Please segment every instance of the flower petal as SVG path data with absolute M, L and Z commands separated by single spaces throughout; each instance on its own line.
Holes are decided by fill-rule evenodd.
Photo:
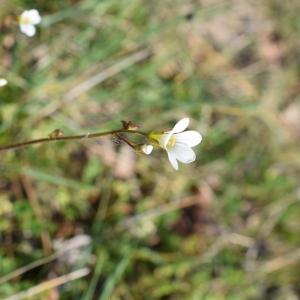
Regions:
M 25 34 L 30 37 L 34 36 L 36 31 L 35 27 L 34 26 L 30 24 L 26 25 L 22 25 L 22 23 L 20 26 L 20 30 Z
M 189 118 L 184 118 L 182 119 L 176 123 L 172 130 L 170 131 L 165 132 L 161 139 L 160 143 L 162 147 L 166 149 L 168 143 L 170 139 L 174 133 L 179 133 L 183 131 L 188 127 L 189 123 Z
M 178 165 L 175 155 L 171 152 L 167 151 L 168 157 L 169 160 L 172 166 L 175 170 L 178 170 Z
M 200 133 L 196 131 L 186 131 L 181 133 L 175 134 L 176 140 L 179 143 L 185 144 L 190 147 L 193 147 L 197 145 L 202 141 L 202 137 Z
M 160 144 L 165 150 L 170 139 L 174 133 L 172 129 L 171 131 L 167 132 L 166 133 L 162 135 L 161 139 Z
M 183 131 L 188 127 L 189 123 L 189 118 L 184 118 L 182 119 L 176 123 L 172 130 L 173 133 L 179 133 Z
M 26 16 L 31 22 L 31 24 L 35 25 L 40 23 L 41 21 L 41 17 L 39 13 L 36 9 L 32 9 L 27 11 L 26 12 Z
M 183 163 L 188 164 L 196 160 L 196 155 L 192 149 L 188 146 L 184 144 L 176 143 L 175 147 L 173 149 L 169 150 L 170 153 L 174 155 L 176 159 Z

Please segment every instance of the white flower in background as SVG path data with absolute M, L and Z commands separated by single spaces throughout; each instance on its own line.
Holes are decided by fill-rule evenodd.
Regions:
M 20 15 L 19 20 L 19 24 L 21 32 L 22 32 L 28 36 L 31 37 L 35 35 L 36 31 L 35 25 L 39 24 L 41 21 L 41 17 L 39 13 L 36 9 L 32 9 L 30 10 L 26 10 Z
M 167 132 L 161 133 L 154 133 L 154 132 L 149 135 L 149 138 L 157 142 L 158 142 L 159 146 L 166 150 L 168 155 L 169 160 L 174 169 L 178 170 L 178 161 L 179 161 L 185 164 L 188 164 L 195 161 L 196 157 L 195 152 L 190 148 L 197 145 L 201 142 L 202 138 L 200 133 L 196 131 L 183 131 L 188 127 L 189 123 L 189 118 L 183 118 L 174 126 L 172 130 Z
M 8 83 L 6 79 L 2 78 L 0 78 L 0 87 L 2 87 L 6 85 Z
M 145 144 L 141 146 L 141 150 L 147 155 L 151 154 L 152 150 L 153 150 L 153 146 L 151 145 Z

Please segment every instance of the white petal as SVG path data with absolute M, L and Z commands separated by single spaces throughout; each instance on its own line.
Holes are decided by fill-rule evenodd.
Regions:
M 189 118 L 184 118 L 182 119 L 176 123 L 172 130 L 167 132 L 162 136 L 161 141 L 160 143 L 162 147 L 166 149 L 168 143 L 170 139 L 174 133 L 179 133 L 183 131 L 188 127 L 189 123 Z
M 36 9 L 33 9 L 26 11 L 26 17 L 32 22 L 30 23 L 35 25 L 40 23 L 41 21 L 41 17 L 39 13 Z
M 202 141 L 202 137 L 200 133 L 196 131 L 186 131 L 181 133 L 175 134 L 176 140 L 177 142 L 188 145 L 189 147 L 193 147 L 197 145 Z
M 3 78 L 0 78 L 0 87 L 2 87 L 6 85 L 7 84 L 7 80 Z
M 141 146 L 141 150 L 147 155 L 151 154 L 152 150 L 153 150 L 153 146 L 152 145 L 148 145 L 146 144 Z
M 174 155 L 176 159 L 183 163 L 188 164 L 196 160 L 196 156 L 194 152 L 191 148 L 184 144 L 176 143 L 175 147 L 168 152 L 170 152 Z
M 25 34 L 30 37 L 34 36 L 36 31 L 35 27 L 34 26 L 29 24 L 30 25 L 22 25 L 21 23 L 20 28 L 20 30 Z
M 24 22 L 23 21 L 28 19 L 28 12 L 30 11 L 26 10 L 25 11 L 24 10 L 20 16 L 20 23 Z
M 167 150 L 168 158 L 172 166 L 175 170 L 178 170 L 178 164 L 176 158 L 174 154 L 168 151 Z
M 183 131 L 188 127 L 189 123 L 189 118 L 184 118 L 182 119 L 176 123 L 176 124 L 173 128 L 173 130 L 172 128 L 173 133 L 179 133 Z
M 166 149 L 168 143 L 174 132 L 173 131 L 172 129 L 171 131 L 167 132 L 166 133 L 162 135 L 160 143 L 161 146 Z

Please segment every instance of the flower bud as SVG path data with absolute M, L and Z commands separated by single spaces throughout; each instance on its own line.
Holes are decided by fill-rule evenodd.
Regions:
M 7 80 L 3 78 L 0 78 L 0 87 L 2 87 L 6 85 L 7 84 Z
M 153 150 L 153 146 L 151 145 L 145 144 L 141 146 L 141 148 L 142 152 L 143 152 L 147 155 L 151 154 L 152 150 Z
M 64 133 L 59 129 L 57 129 L 53 131 L 48 135 L 49 137 L 50 138 L 56 138 L 64 136 Z

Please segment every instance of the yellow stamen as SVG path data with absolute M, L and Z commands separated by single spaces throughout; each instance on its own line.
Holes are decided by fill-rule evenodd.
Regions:
M 163 148 L 164 148 L 163 141 L 163 137 L 167 134 L 165 133 L 155 132 L 151 132 L 148 137 L 149 137 L 150 140 L 159 146 Z M 166 146 L 166 148 L 171 148 L 175 147 L 176 143 L 176 139 L 175 136 L 172 136 L 169 140 Z
M 176 139 L 173 135 L 169 140 L 166 146 L 166 148 L 174 148 L 176 144 Z
M 31 18 L 25 17 L 24 16 L 19 19 L 19 23 L 22 25 L 28 25 L 32 23 L 30 19 Z

